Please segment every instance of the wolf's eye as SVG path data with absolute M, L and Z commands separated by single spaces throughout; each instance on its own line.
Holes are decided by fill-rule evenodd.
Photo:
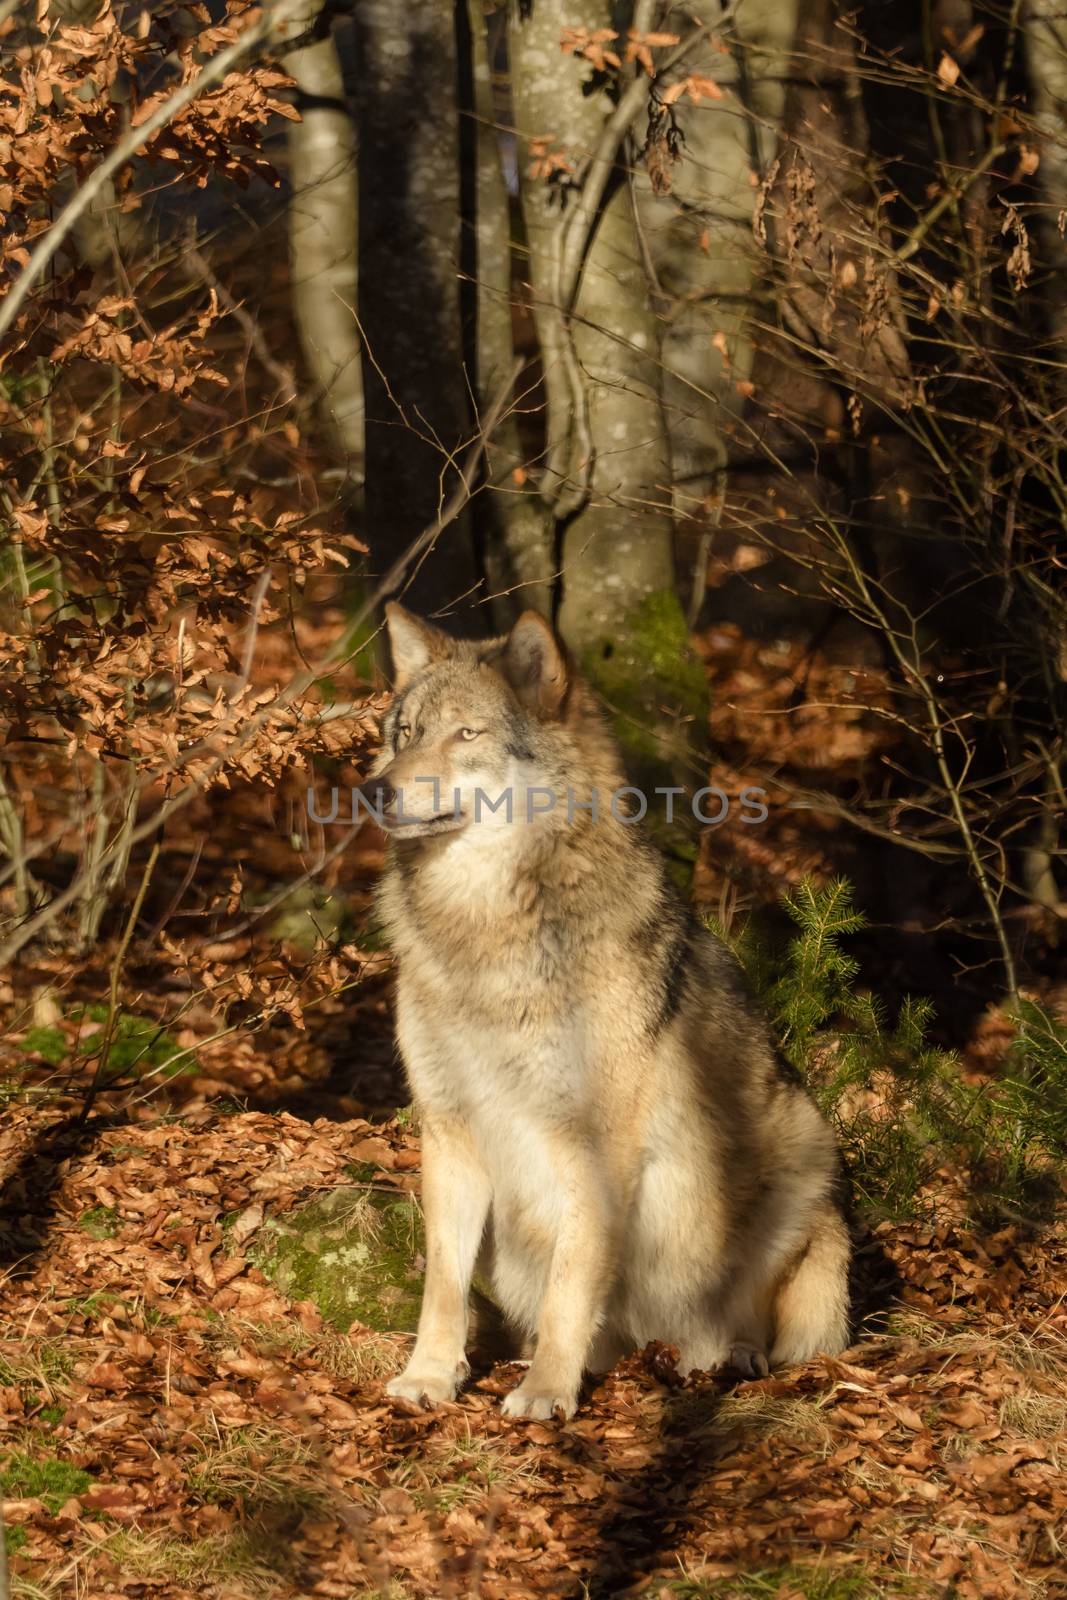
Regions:
M 465 741 L 469 741 L 479 737 L 484 730 L 473 729 L 469 727 L 463 727 L 459 729 L 459 736 Z
M 404 722 L 397 724 L 396 731 L 397 739 L 402 742 L 406 742 L 411 733 L 411 724 Z

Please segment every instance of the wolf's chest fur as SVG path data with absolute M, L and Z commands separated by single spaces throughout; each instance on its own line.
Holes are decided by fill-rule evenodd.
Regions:
M 493 863 L 422 862 L 417 876 L 394 867 L 381 900 L 398 962 L 398 1032 L 419 1101 L 468 1116 L 499 1142 L 508 1118 L 566 1117 L 589 1101 L 598 1023 L 589 981 L 594 952 L 583 938 L 572 908 L 538 888 L 529 868 L 504 850 Z

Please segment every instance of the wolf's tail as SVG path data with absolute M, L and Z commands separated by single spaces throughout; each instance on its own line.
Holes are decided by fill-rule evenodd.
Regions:
M 832 1201 L 825 1201 L 816 1214 L 806 1250 L 780 1284 L 775 1299 L 775 1336 L 771 1359 L 772 1365 L 804 1362 L 816 1353 L 837 1354 L 849 1343 L 848 1279 L 850 1244 L 847 1222 Z

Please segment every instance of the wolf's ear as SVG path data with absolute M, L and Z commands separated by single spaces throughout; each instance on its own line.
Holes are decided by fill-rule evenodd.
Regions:
M 433 662 L 441 660 L 451 653 L 452 641 L 449 635 L 412 614 L 397 602 L 388 602 L 385 607 L 386 624 L 393 661 L 395 688 L 401 689 Z
M 562 651 L 549 624 L 536 612 L 526 611 L 518 619 L 505 643 L 502 661 L 505 676 L 522 704 L 534 714 L 544 718 L 557 716 L 567 690 L 567 669 Z

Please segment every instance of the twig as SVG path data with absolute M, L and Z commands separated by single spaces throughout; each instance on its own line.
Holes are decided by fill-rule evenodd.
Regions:
M 726 470 L 721 468 L 715 472 L 714 503 L 702 522 L 697 553 L 694 560 L 690 598 L 687 613 L 687 624 L 690 631 L 695 628 L 707 595 L 708 567 L 714 533 L 720 528 L 726 497 Z
M 261 607 L 271 580 L 271 572 L 268 566 L 260 575 L 253 596 L 251 616 L 243 654 L 240 678 L 229 696 L 230 701 L 237 700 L 248 684 L 250 678 L 258 633 Z
M 902 245 L 890 257 L 891 264 L 903 264 L 917 252 L 930 229 L 947 209 L 956 205 L 978 179 L 983 176 L 1006 149 L 1005 144 L 997 143 L 990 148 L 977 166 L 968 170 L 965 181 L 957 186 L 948 186 L 940 197 L 917 222 Z
M 441 533 L 462 511 L 471 497 L 473 487 L 488 440 L 498 424 L 524 362 L 521 357 L 515 360 L 505 380 L 488 409 L 478 435 L 468 450 L 460 470 L 460 482 L 433 522 L 423 530 L 386 572 L 370 598 L 348 624 L 348 633 L 352 634 L 383 600 L 396 592 L 413 564 L 431 551 Z
M 175 912 L 191 883 L 199 863 L 204 846 L 205 840 L 200 837 L 191 856 L 179 887 L 162 915 L 149 931 L 144 940 L 147 947 L 151 945 Z
M 227 929 L 223 934 L 206 936 L 197 942 L 201 945 L 210 943 L 215 945 L 231 943 L 267 916 L 307 882 L 346 850 L 362 826 L 365 819 L 365 814 L 352 823 L 339 840 L 330 848 L 321 861 L 308 868 L 296 879 L 284 884 L 242 921 Z
M 234 319 L 245 334 L 260 363 L 278 385 L 282 403 L 292 402 L 299 395 L 294 369 L 278 361 L 271 353 L 263 334 L 257 323 L 217 277 L 195 243 L 195 225 L 191 221 L 187 235 L 187 244 L 182 258 L 215 294 L 219 301 Z
M 118 1017 L 118 990 L 124 961 L 160 851 L 160 839 L 158 835 L 154 842 L 118 948 L 111 963 L 108 1012 L 93 1077 L 88 1087 L 76 1125 L 84 1128 L 104 1078 Z
M 11 861 L 15 880 L 15 900 L 16 916 L 21 920 L 28 915 L 33 904 L 32 880 L 28 867 L 22 818 L 8 791 L 0 764 L 0 845 Z

